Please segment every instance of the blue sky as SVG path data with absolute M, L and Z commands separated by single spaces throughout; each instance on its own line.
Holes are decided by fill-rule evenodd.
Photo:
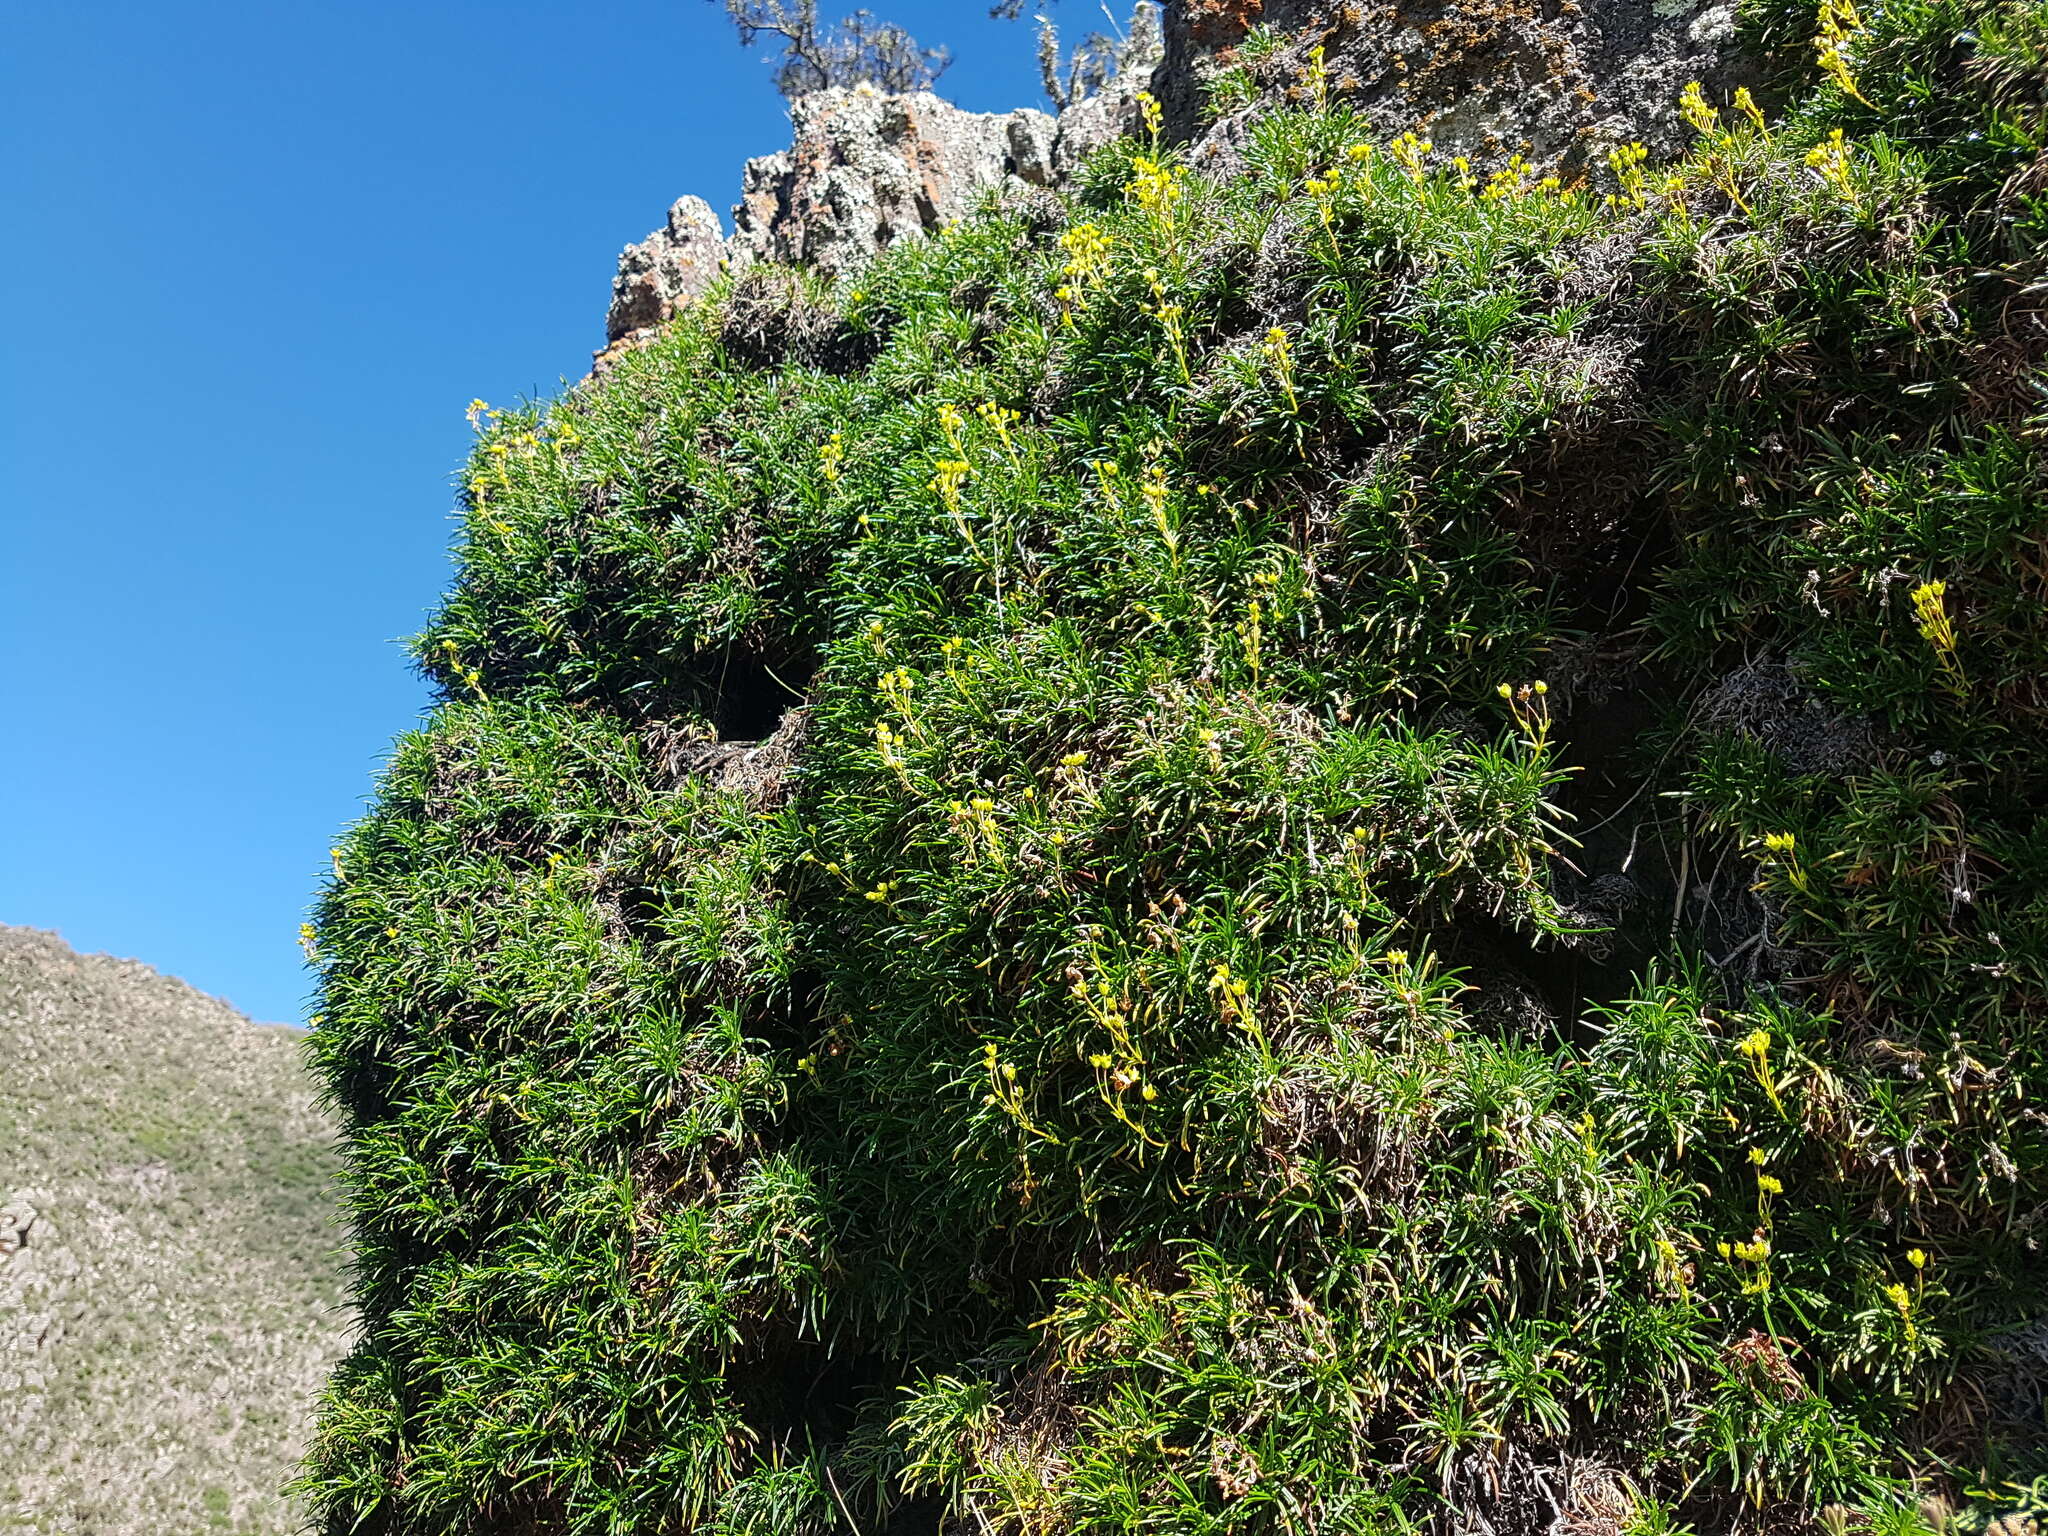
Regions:
M 425 704 L 396 641 L 419 628 L 449 572 L 451 478 L 468 440 L 462 408 L 475 395 L 501 403 L 581 375 L 598 343 L 614 258 L 687 191 L 729 208 L 744 157 L 784 147 L 788 127 L 759 51 L 743 53 L 706 0 L 361 0 L 316 7 L 285 0 L 101 0 L 0 7 L 0 188 L 9 234 L 0 251 L 0 922 L 58 929 L 74 946 L 141 959 L 268 1021 L 303 1018 L 308 986 L 294 939 L 336 829 L 360 813 L 386 749 Z M 1038 102 L 1028 24 L 988 22 L 976 0 L 869 0 L 873 9 L 956 53 L 941 90 L 977 110 Z

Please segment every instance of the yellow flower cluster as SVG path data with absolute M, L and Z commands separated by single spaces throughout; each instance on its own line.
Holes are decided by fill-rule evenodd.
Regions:
M 1293 381 L 1290 338 L 1284 328 L 1275 326 L 1268 331 L 1262 350 L 1281 382 L 1288 401 L 1290 414 L 1299 414 L 1299 403 Z
M 937 407 L 937 414 L 942 430 L 955 457 L 964 456 L 965 451 L 962 433 L 965 417 L 958 407 L 949 402 L 941 401 Z
M 1000 1108 L 1013 1119 L 1026 1136 L 1051 1141 L 1058 1139 L 1036 1124 L 1026 1110 L 1015 1064 L 1001 1061 L 998 1049 L 994 1042 L 985 1042 L 982 1057 L 983 1067 L 990 1085 L 982 1101 L 989 1106 Z M 1026 1164 L 1027 1181 L 1029 1167 L 1027 1159 Z
M 1155 460 L 1147 465 L 1144 477 L 1140 483 L 1140 494 L 1151 520 L 1170 554 L 1177 553 L 1178 532 L 1168 510 L 1169 490 L 1164 465 Z
M 1747 86 L 1737 88 L 1733 98 L 1733 109 L 1744 117 L 1750 124 L 1753 131 L 1768 141 L 1769 137 L 1763 114 Z
M 1328 102 L 1329 82 L 1325 46 L 1319 43 L 1310 50 L 1302 81 L 1309 97 L 1318 111 L 1325 110 Z
M 1946 583 L 1938 580 L 1924 583 L 1915 589 L 1911 595 L 1919 632 L 1933 650 L 1951 688 L 1959 695 L 1967 690 L 1967 679 L 1958 656 L 1959 636 L 1945 603 Z
M 1610 208 L 1641 210 L 1647 202 L 1646 177 L 1643 166 L 1648 156 L 1647 147 L 1638 141 L 1612 148 L 1608 154 L 1608 163 L 1616 175 L 1619 191 L 1607 196 L 1606 203 Z
M 1713 146 L 1705 157 L 1704 166 L 1708 179 L 1746 214 L 1751 210 L 1742 194 L 1735 164 L 1727 153 L 1737 145 L 1736 135 L 1722 126 L 1720 110 L 1707 102 L 1699 82 L 1693 81 L 1686 86 L 1680 98 L 1680 111 L 1685 120 Z M 1736 104 L 1756 126 L 1761 126 L 1761 114 L 1745 91 Z M 1667 183 L 1667 191 L 1675 193 L 1682 191 L 1684 176 L 1677 176 Z M 1673 196 L 1681 211 L 1685 211 L 1682 196 Z
M 820 448 L 819 463 L 821 477 L 829 484 L 835 482 L 840 478 L 845 454 L 844 434 L 834 430 Z
M 1751 1031 L 1736 1047 L 1738 1053 L 1750 1063 L 1752 1071 L 1773 1105 L 1783 1115 L 1784 1109 L 1775 1085 L 1775 1080 L 1769 1064 L 1769 1054 L 1773 1038 L 1768 1032 L 1759 1028 Z
M 1168 164 L 1151 156 L 1138 156 L 1133 159 L 1134 176 L 1129 188 L 1131 197 L 1156 227 L 1171 249 L 1175 242 L 1177 218 L 1187 199 L 1186 173 L 1182 168 Z
M 903 742 L 902 736 L 885 720 L 878 720 L 874 728 L 874 734 L 878 753 L 884 765 L 900 774 L 904 766 L 904 759 L 899 750 Z
M 1234 975 L 1226 962 L 1216 961 L 1208 985 L 1208 992 L 1216 998 L 1219 1011 L 1226 1023 L 1242 1030 L 1264 1048 L 1265 1038 L 1256 1013 L 1249 999 L 1250 984 L 1244 977 Z
M 1258 596 L 1248 598 L 1245 619 L 1233 628 L 1244 644 L 1246 660 L 1254 687 L 1258 686 L 1261 673 L 1265 610 Z
M 1805 158 L 1806 165 L 1817 173 L 1822 181 L 1833 188 L 1849 201 L 1855 201 L 1857 196 L 1851 169 L 1852 162 L 1843 132 L 1838 127 L 1824 140 L 1808 152 Z
M 1905 1285 L 1894 1282 L 1884 1286 L 1884 1294 L 1899 1313 L 1903 1325 L 1905 1340 L 1909 1345 L 1918 1339 L 1918 1329 L 1913 1317 L 1913 1301 Z
M 1160 273 L 1157 268 L 1147 268 L 1144 274 L 1153 296 L 1153 303 L 1147 307 L 1147 312 L 1159 322 L 1172 347 L 1184 382 L 1192 382 L 1187 355 L 1183 323 L 1185 310 L 1179 303 L 1170 302 Z
M 1411 130 L 1393 140 L 1388 147 L 1390 154 L 1407 177 L 1416 185 L 1421 185 L 1424 179 L 1426 161 L 1434 146 L 1430 141 L 1421 139 Z
M 1014 458 L 1016 449 L 1009 430 L 1021 420 L 1021 413 L 1013 409 L 1003 407 L 992 401 L 985 401 L 976 406 L 976 414 L 983 424 L 996 433 L 1008 453 Z
M 1158 100 L 1148 91 L 1140 91 L 1136 98 L 1146 132 L 1156 145 L 1163 126 L 1163 109 Z
M 1095 1074 L 1097 1093 L 1114 1117 L 1152 1146 L 1165 1146 L 1150 1135 L 1142 1119 L 1142 1107 L 1134 1109 L 1129 1099 L 1134 1093 L 1141 1106 L 1155 1102 L 1159 1096 L 1157 1086 L 1147 1078 L 1145 1054 L 1134 1037 L 1131 1013 L 1108 980 L 1098 976 L 1093 985 L 1077 975 L 1069 991 L 1093 1025 L 1107 1034 L 1109 1049 L 1091 1051 L 1085 1058 Z
M 1789 884 L 1802 895 L 1811 895 L 1811 879 L 1800 858 L 1795 834 L 1785 831 L 1767 834 L 1762 841 L 1766 853 L 1775 862 Z
M 935 474 L 928 487 L 938 494 L 950 513 L 966 532 L 962 508 L 963 488 L 972 468 L 965 459 L 938 459 L 934 464 Z M 972 543 L 971 531 L 967 536 Z
M 1858 88 L 1855 76 L 1846 54 L 1846 46 L 1854 35 L 1863 29 L 1863 23 L 1852 0 L 1821 0 L 1814 43 L 1818 64 L 1844 94 L 1869 105 Z
M 461 658 L 458 647 L 452 639 L 443 639 L 442 648 L 451 668 L 467 687 L 480 699 L 485 697 L 479 671 L 474 668 L 465 666 Z
M 1685 121 L 1704 137 L 1717 137 L 1721 130 L 1719 110 L 1707 102 L 1700 81 L 1691 81 L 1685 87 L 1680 96 L 1680 112 Z
M 966 801 L 956 800 L 949 802 L 948 811 L 971 852 L 978 844 L 998 868 L 1007 867 L 1007 856 L 1000 828 L 995 815 L 995 804 L 992 798 L 978 795 Z
M 1515 687 L 1503 682 L 1497 686 L 1497 695 L 1506 702 L 1530 749 L 1539 752 L 1546 746 L 1551 725 L 1547 702 L 1548 686 L 1542 679 Z
M 1074 326 L 1074 309 L 1085 300 L 1090 290 L 1099 287 L 1108 270 L 1111 251 L 1110 239 L 1094 221 L 1075 225 L 1060 235 L 1058 243 L 1066 258 L 1061 271 L 1063 281 L 1057 291 L 1065 324 Z
M 1562 185 L 1556 174 L 1533 180 L 1529 174 L 1530 169 L 1524 157 L 1517 154 L 1501 169 L 1493 173 L 1480 195 L 1484 201 L 1502 201 L 1528 196 L 1546 196 L 1556 194 Z

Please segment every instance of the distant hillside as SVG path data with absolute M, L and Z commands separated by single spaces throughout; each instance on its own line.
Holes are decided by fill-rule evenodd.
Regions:
M 331 1184 L 336 1154 L 291 1030 L 255 1025 L 221 1002 L 134 962 L 76 954 L 51 933 L 0 927 L 0 1038 L 6 1090 L 0 1094 L 0 1528 L 54 1536 L 167 1536 L 201 1532 L 280 1533 L 299 1529 L 276 1490 L 298 1455 L 317 1383 L 343 1343 L 342 1290 Z

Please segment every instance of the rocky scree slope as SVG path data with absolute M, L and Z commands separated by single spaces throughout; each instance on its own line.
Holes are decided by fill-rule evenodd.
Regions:
M 991 187 L 981 205 L 838 276 L 762 263 L 724 276 L 608 370 L 545 406 L 479 415 L 458 579 L 417 653 L 442 694 L 345 844 L 318 918 L 322 1070 L 345 1114 L 365 1338 L 332 1382 L 305 1484 L 334 1533 L 1663 1533 L 2032 1532 L 2048 1498 L 2047 705 L 2048 7 L 2039 0 L 1895 0 L 1863 17 L 1799 0 L 1738 17 L 1750 86 L 1685 93 L 1672 137 L 1572 169 L 1461 159 L 1386 121 L 1305 38 L 1249 33 L 1216 63 L 1259 71 L 1224 174 L 1148 131 L 1102 146 L 1060 188 Z M 1566 7 L 1507 9 L 1580 37 Z
M 76 954 L 52 934 L 0 927 L 0 1044 L 7 1091 L 0 1098 L 0 1528 L 46 1536 L 196 1536 L 208 1532 L 277 1536 L 304 1528 L 280 1492 L 303 1446 L 318 1385 L 346 1344 L 332 1121 L 316 1107 L 299 1031 L 254 1025 L 222 1003 L 133 962 Z

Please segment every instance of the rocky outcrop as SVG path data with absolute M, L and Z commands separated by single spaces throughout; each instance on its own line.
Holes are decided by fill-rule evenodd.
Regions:
M 969 113 L 930 93 L 890 95 L 859 87 L 823 91 L 801 99 L 792 106 L 794 138 L 790 149 L 748 161 L 729 239 L 704 201 L 688 196 L 672 207 L 666 227 L 623 253 L 607 322 L 608 343 L 630 343 L 703 293 L 721 269 L 766 261 L 806 266 L 828 275 L 849 272 L 892 243 L 918 236 L 967 213 L 984 190 L 1011 180 L 1043 188 L 1056 180 L 1058 120 L 1028 107 L 1004 114 Z
M 1012 177 L 1039 187 L 1053 182 L 1056 119 L 1029 108 L 1001 115 L 966 112 L 930 93 L 894 96 L 857 88 L 817 93 L 793 105 L 795 140 L 790 150 L 748 162 L 729 255 L 737 261 L 772 260 L 837 275 L 858 266 L 879 250 L 961 216 L 985 189 Z
M 1380 141 L 1415 132 L 1442 157 L 1463 154 L 1482 174 L 1520 155 L 1531 167 L 1576 175 L 1632 139 L 1667 154 L 1683 143 L 1676 98 L 1691 79 L 1723 92 L 1740 79 L 1733 45 L 1736 0 L 1182 0 L 1166 10 L 1162 54 L 1132 58 L 1112 87 L 1053 116 L 1028 108 L 1002 114 L 966 112 L 929 93 L 886 95 L 866 87 L 823 91 L 794 103 L 792 147 L 748 162 L 730 237 L 702 198 L 684 197 L 670 210 L 667 225 L 621 255 L 599 368 L 705 292 L 720 271 L 770 260 L 836 275 L 854 270 L 880 250 L 959 218 L 993 185 L 1064 186 L 1092 150 L 1139 127 L 1136 94 L 1147 87 L 1163 104 L 1167 137 L 1185 145 L 1189 162 L 1215 175 L 1233 174 L 1257 117 L 1317 93 L 1357 109 Z M 1254 26 L 1267 27 L 1281 42 L 1255 51 L 1241 47 Z M 1213 94 L 1225 73 L 1236 96 Z M 1211 99 L 1234 106 L 1216 118 Z
M 687 194 L 671 206 L 665 226 L 622 252 L 606 324 L 608 342 L 660 324 L 682 305 L 702 295 L 719 272 L 725 256 L 726 237 L 718 216 L 703 198 Z
M 1676 101 L 1687 82 L 1699 79 L 1713 95 L 1741 82 L 1734 44 L 1737 0 L 1187 0 L 1167 12 L 1166 56 L 1152 83 L 1166 109 L 1169 132 L 1191 144 L 1192 163 L 1227 175 L 1249 122 L 1278 104 L 1300 101 L 1317 88 L 1310 51 L 1323 48 L 1322 87 L 1330 99 L 1360 111 L 1381 143 L 1412 131 L 1443 156 L 1463 154 L 1484 173 L 1521 154 L 1532 167 L 1571 174 L 1599 163 L 1609 148 L 1639 139 L 1659 155 L 1677 151 L 1684 139 Z M 1256 99 L 1205 128 L 1205 83 L 1222 68 L 1243 69 Z M 1286 40 L 1252 61 L 1239 46 L 1255 24 L 1270 28 Z

